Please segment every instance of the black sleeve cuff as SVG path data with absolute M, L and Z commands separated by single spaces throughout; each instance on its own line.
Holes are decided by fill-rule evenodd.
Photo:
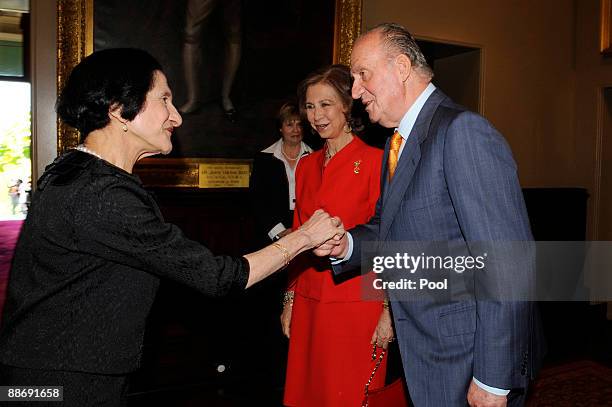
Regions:
M 242 290 L 246 289 L 250 273 L 250 266 L 248 260 L 244 257 L 240 257 L 239 259 L 241 263 L 241 270 L 240 270 L 238 278 L 237 277 L 235 286 L 240 289 Z

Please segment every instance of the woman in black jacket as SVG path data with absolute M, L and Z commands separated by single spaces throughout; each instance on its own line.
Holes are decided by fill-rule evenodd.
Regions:
M 170 151 L 172 131 L 183 122 L 172 101 L 172 94 L 159 63 L 145 51 L 132 49 L 112 49 L 97 52 L 84 59 L 72 72 L 58 100 L 57 109 L 61 119 L 81 132 L 83 143 L 54 161 L 41 177 L 17 246 L 11 272 L 0 340 L 0 384 L 5 385 L 34 386 L 63 386 L 65 406 L 121 405 L 125 404 L 126 376 L 139 366 L 145 323 L 161 278 L 168 278 L 192 287 L 209 296 L 223 296 L 234 290 L 243 290 L 287 264 L 296 255 L 344 232 L 340 222 L 321 211 L 305 226 L 272 245 L 243 257 L 215 256 L 205 247 L 184 237 L 176 226 L 165 223 L 155 202 L 132 172 L 133 165 L 141 158 Z

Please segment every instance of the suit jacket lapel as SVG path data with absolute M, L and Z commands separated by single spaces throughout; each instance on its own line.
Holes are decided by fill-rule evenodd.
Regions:
M 398 163 L 393 179 L 389 184 L 387 174 L 388 170 L 387 165 L 387 161 L 389 146 L 389 141 L 387 141 L 384 158 L 384 198 L 381 214 L 381 221 L 380 240 L 385 240 L 394 219 L 404 198 L 404 196 L 411 182 L 417 167 L 421 158 L 421 144 L 428 137 L 431 121 L 435 111 L 442 101 L 446 97 L 440 90 L 436 89 L 428 99 L 420 112 L 410 135 L 409 136 Z
M 384 199 L 388 190 L 389 185 L 388 178 L 388 159 L 389 155 L 390 141 L 391 137 L 387 137 L 386 143 L 383 152 L 384 150 L 382 161 L 383 165 L 381 171 L 381 195 Z
M 383 208 L 381 214 L 381 231 L 380 236 L 381 240 L 385 240 L 393 220 L 400 206 L 402 198 L 410 183 L 421 157 L 420 146 L 416 138 L 410 137 L 407 141 L 397 166 L 393 180 L 389 183 L 387 180 L 387 188 L 385 192 Z

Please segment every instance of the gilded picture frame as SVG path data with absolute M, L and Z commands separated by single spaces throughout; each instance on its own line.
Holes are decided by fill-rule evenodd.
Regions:
M 94 51 L 94 38 L 95 0 L 58 0 L 57 5 L 57 85 L 58 91 L 62 88 L 71 70 L 83 58 Z M 220 186 L 210 185 L 200 179 L 203 172 L 203 165 L 231 166 L 250 165 L 251 160 L 242 158 L 217 157 L 177 157 L 148 158 L 140 161 L 135 170 L 145 185 L 153 187 L 208 188 Z M 333 26 L 333 36 L 330 40 L 333 54 L 328 62 L 349 64 L 351 48 L 361 29 L 361 0 L 328 0 L 335 1 L 335 10 Z M 78 144 L 79 136 L 77 131 L 61 122 L 58 117 L 58 154 Z M 239 185 L 227 185 L 234 188 Z
M 612 0 L 600 0 L 600 53 L 606 57 L 612 56 L 612 32 L 610 27 L 612 20 Z

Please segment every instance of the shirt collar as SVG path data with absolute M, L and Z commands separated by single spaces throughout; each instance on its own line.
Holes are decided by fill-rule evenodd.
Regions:
M 430 82 L 428 85 L 418 97 L 409 109 L 405 114 L 401 120 L 399 125 L 396 129 L 400 134 L 405 141 L 410 134 L 416 122 L 417 117 L 431 94 L 435 91 L 436 87 Z
M 282 153 L 282 137 L 279 140 L 261 152 L 273 154 L 274 156 L 282 161 L 286 161 Z M 299 155 L 300 157 L 305 154 L 312 152 L 312 149 L 306 144 L 302 141 L 300 146 L 300 150 Z

